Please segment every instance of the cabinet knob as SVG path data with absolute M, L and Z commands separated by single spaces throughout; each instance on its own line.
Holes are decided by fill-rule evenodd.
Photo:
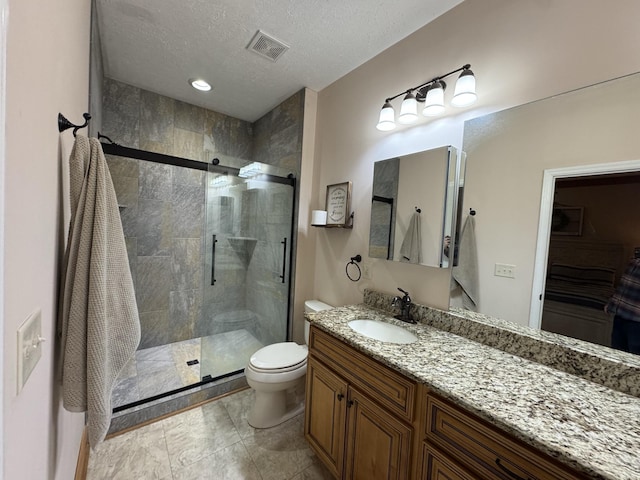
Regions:
M 341 393 L 338 393 L 337 397 L 338 401 L 341 401 L 344 397 L 345 396 Z
M 350 408 L 352 405 L 353 407 L 354 402 L 353 400 L 349 400 L 347 403 L 347 407 Z

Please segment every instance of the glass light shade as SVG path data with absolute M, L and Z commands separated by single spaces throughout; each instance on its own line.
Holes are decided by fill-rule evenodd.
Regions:
M 398 118 L 398 122 L 402 124 L 409 124 L 413 123 L 418 119 L 417 106 L 417 101 L 415 95 L 409 91 L 405 97 L 401 105 L 400 113 Z
M 395 122 L 395 114 L 394 110 L 392 106 L 389 102 L 385 102 L 381 111 L 378 124 L 376 126 L 377 129 L 383 131 L 388 131 L 392 130 L 396 127 Z
M 439 114 L 443 112 L 445 108 L 444 105 L 444 87 L 441 81 L 437 81 L 431 86 L 427 92 L 425 100 L 425 106 L 422 112 L 424 116 L 434 116 Z
M 462 107 L 470 105 L 476 101 L 477 96 L 475 92 L 476 83 L 474 74 L 471 70 L 465 69 L 460 75 L 455 86 L 454 95 L 451 102 L 453 106 Z

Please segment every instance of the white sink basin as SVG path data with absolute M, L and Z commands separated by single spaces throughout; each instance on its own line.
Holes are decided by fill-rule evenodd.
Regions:
M 384 342 L 400 344 L 407 344 L 415 342 L 418 338 L 416 335 L 401 327 L 375 320 L 367 319 L 359 319 L 348 322 L 349 327 L 358 333 L 367 337 Z

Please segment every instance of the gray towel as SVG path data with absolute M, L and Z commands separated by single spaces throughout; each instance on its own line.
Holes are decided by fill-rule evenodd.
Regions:
M 465 309 L 476 311 L 479 302 L 478 287 L 478 273 L 477 250 L 475 234 L 475 221 L 473 216 L 469 215 L 464 224 L 460 237 L 460 243 L 458 251 L 458 265 L 453 267 L 452 272 L 453 279 L 462 289 L 463 305 Z
M 63 405 L 68 411 L 87 412 L 89 442 L 93 448 L 105 438 L 111 419 L 111 398 L 112 390 L 119 373 L 134 354 L 140 339 L 140 327 L 138 313 L 115 191 L 101 146 L 97 139 L 77 136 L 69 161 L 71 217 L 62 284 L 61 313 L 62 373 Z
M 400 249 L 400 261 L 414 264 L 418 264 L 422 262 L 421 247 L 421 229 L 420 214 L 416 211 L 411 218 L 409 226 Z

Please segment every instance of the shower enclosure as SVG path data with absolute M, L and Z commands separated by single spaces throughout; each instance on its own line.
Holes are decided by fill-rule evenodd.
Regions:
M 103 143 L 118 198 L 142 328 L 141 343 L 135 357 L 122 373 L 114 390 L 113 405 L 115 414 L 137 411 L 179 398 L 181 403 L 164 409 L 159 414 L 206 399 L 206 388 L 241 376 L 251 354 L 265 345 L 286 340 L 289 327 L 289 308 L 295 180 L 292 175 L 274 166 L 221 156 L 210 164 Z

